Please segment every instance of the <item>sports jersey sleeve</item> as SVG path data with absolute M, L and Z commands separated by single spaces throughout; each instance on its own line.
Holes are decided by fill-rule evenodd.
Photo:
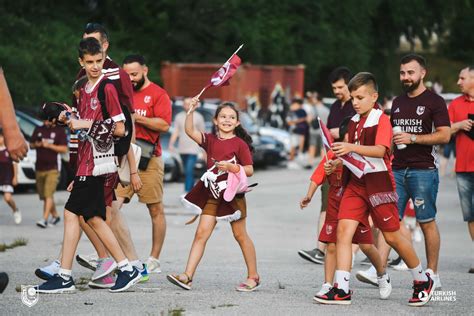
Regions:
M 253 165 L 253 162 L 252 155 L 250 151 L 249 146 L 243 141 L 242 141 L 240 146 L 239 147 L 238 159 L 240 163 L 242 166 Z
M 171 106 L 171 102 L 169 97 L 165 92 L 158 97 L 153 107 L 153 117 L 157 117 L 162 119 L 166 121 L 169 124 L 171 124 L 172 113 Z
M 391 146 L 392 138 L 392 129 L 390 121 L 388 117 L 384 114 L 383 113 L 379 120 L 375 142 L 375 145 L 382 145 L 386 147 L 386 148 L 390 150 Z
M 212 138 L 215 136 L 213 134 L 207 133 L 202 132 L 202 141 L 200 145 L 206 152 L 207 154 L 208 152 L 210 142 L 212 142 Z
M 450 118 L 449 116 L 447 107 L 444 101 L 440 96 L 436 101 L 434 105 L 432 115 L 433 123 L 435 127 L 450 126 Z
M 123 93 L 124 98 L 122 99 L 123 105 L 127 106 L 130 112 L 131 113 L 135 113 L 135 111 L 133 103 L 133 87 L 129 76 L 124 70 L 120 68 L 119 70 L 120 84 L 121 89 Z
M 326 157 L 323 157 L 323 158 L 318 165 L 314 171 L 310 178 L 310 180 L 318 185 L 318 186 L 322 184 L 324 181 L 326 177 L 324 169 L 324 165 L 326 161 Z
M 105 99 L 106 107 L 107 111 L 114 122 L 122 121 L 126 120 L 121 108 L 116 89 L 114 85 L 110 83 L 107 83 L 104 88 L 105 95 Z
M 57 135 L 56 133 L 55 141 L 54 141 L 56 145 L 63 145 L 61 146 L 67 145 L 67 138 L 66 133 L 64 128 L 60 127 L 57 130 Z

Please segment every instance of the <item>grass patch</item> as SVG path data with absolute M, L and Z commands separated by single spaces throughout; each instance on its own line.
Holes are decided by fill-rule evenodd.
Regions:
M 17 238 L 10 244 L 0 243 L 0 252 L 4 252 L 8 249 L 11 249 L 22 246 L 26 246 L 28 242 L 28 239 L 22 238 Z
M 185 309 L 183 308 L 176 308 L 172 309 L 169 309 L 166 315 L 165 312 L 161 312 L 161 315 L 164 316 L 164 315 L 171 316 L 180 316 L 184 315 Z

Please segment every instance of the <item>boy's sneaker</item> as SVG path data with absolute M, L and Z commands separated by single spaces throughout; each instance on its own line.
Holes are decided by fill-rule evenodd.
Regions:
M 116 277 L 113 272 L 99 279 L 92 281 L 89 282 L 88 285 L 90 288 L 97 289 L 109 289 L 115 285 L 116 281 Z
M 36 291 L 39 293 L 55 294 L 66 293 L 74 292 L 76 290 L 74 282 L 72 278 L 72 277 L 68 280 L 63 279 L 59 274 L 56 274 L 50 279 L 44 283 L 39 286 Z
M 17 209 L 13 214 L 15 224 L 19 225 L 22 221 L 22 217 L 21 212 Z
M 98 262 L 97 267 L 91 279 L 93 281 L 97 280 L 109 274 L 115 270 L 117 266 L 114 259 L 110 258 L 105 258 L 101 259 L 98 259 Z
M 361 265 L 368 265 L 368 266 L 372 265 L 372 264 L 369 258 L 367 257 L 358 263 Z
M 148 273 L 161 273 L 160 261 L 158 259 L 151 257 L 150 257 L 146 260 L 145 265 L 146 263 Z
M 325 256 L 324 252 L 323 252 L 317 248 L 315 248 L 311 250 L 302 250 L 298 251 L 298 254 L 304 259 L 317 264 L 324 264 L 324 260 Z
M 59 260 L 55 260 L 50 264 L 49 265 L 42 268 L 39 268 L 35 270 L 35 275 L 41 279 L 45 280 L 49 280 L 50 279 L 55 275 L 59 273 L 60 265 L 60 264 Z
M 395 259 L 389 260 L 388 262 L 388 266 L 393 267 L 398 265 L 402 262 L 403 262 L 402 258 L 400 256 Z
M 36 225 L 41 228 L 47 228 L 48 224 L 46 220 L 42 219 L 40 219 L 37 223 L 36 221 Z
M 429 273 L 426 273 L 428 280 L 426 281 L 414 281 L 413 290 L 413 295 L 408 304 L 410 306 L 419 307 L 417 306 L 422 306 L 428 303 L 432 296 L 434 292 L 434 280 L 430 277 Z
M 399 271 L 408 271 L 409 269 L 408 267 L 403 260 L 397 265 L 392 266 L 393 269 Z
M 59 216 L 57 217 L 52 217 L 49 224 L 52 226 L 54 226 L 58 224 L 60 222 L 61 218 Z
M 441 290 L 442 286 L 440 280 L 439 274 L 434 274 L 433 270 L 431 269 L 426 269 L 426 273 L 430 273 L 429 274 L 432 279 L 434 283 L 434 289 L 437 290 Z
M 317 296 L 321 296 L 325 294 L 330 291 L 330 290 L 332 287 L 332 285 L 328 283 L 324 283 L 319 291 L 316 295 Z
M 118 273 L 117 279 L 114 286 L 109 289 L 110 292 L 120 292 L 125 291 L 135 284 L 139 282 L 141 278 L 141 274 L 135 266 L 132 271 L 118 271 L 117 275 Z
M 97 267 L 98 263 L 98 259 L 96 254 L 94 253 L 95 254 L 85 255 L 79 255 L 81 254 L 76 255 L 76 259 L 77 263 L 84 267 L 93 271 L 95 271 Z
M 147 269 L 147 265 L 146 264 L 142 264 L 142 269 L 138 269 L 141 275 L 141 278 L 140 283 L 143 283 L 149 281 L 149 274 Z
M 377 278 L 377 274 L 372 272 L 371 268 L 370 268 L 367 270 L 358 271 L 356 274 L 356 278 L 360 281 L 364 283 L 370 284 L 378 287 L 379 286 Z
M 389 298 L 388 297 L 390 296 L 392 289 L 392 287 L 390 277 L 387 272 L 382 276 L 377 278 L 379 290 L 380 298 L 384 300 Z
M 348 294 L 343 290 L 338 288 L 338 286 L 336 282 L 333 287 L 325 294 L 321 295 L 315 295 L 314 300 L 321 304 L 342 305 L 347 305 L 351 304 L 351 293 L 350 289 Z

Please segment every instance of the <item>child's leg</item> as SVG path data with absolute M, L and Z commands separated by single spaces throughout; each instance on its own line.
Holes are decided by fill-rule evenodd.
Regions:
M 99 258 L 103 259 L 109 257 L 107 250 L 103 243 L 94 230 L 92 226 L 85 222 L 84 218 L 81 215 L 80 220 L 80 225 L 82 229 L 85 233 L 88 238 L 91 242 L 97 253 Z
M 119 263 L 126 259 L 126 258 L 120 246 L 111 229 L 107 224 L 100 216 L 95 216 L 87 220 L 87 224 L 89 224 L 97 235 L 102 243 L 117 263 Z
M 17 207 L 12 194 L 8 192 L 5 192 L 4 194 L 4 198 L 5 202 L 9 205 L 13 212 L 15 212 L 17 209 Z
M 336 244 L 334 243 L 328 243 L 326 247 L 326 251 L 324 267 L 325 277 L 325 283 L 333 284 L 333 281 L 336 268 Z
M 259 277 L 257 272 L 256 253 L 254 245 L 248 234 L 246 230 L 246 219 L 244 218 L 237 221 L 232 222 L 231 225 L 234 237 L 239 244 L 242 251 L 247 268 L 248 272 L 248 279 L 254 279 Z
M 208 240 L 211 235 L 216 224 L 216 217 L 209 215 L 201 215 L 199 223 L 195 235 L 186 266 L 185 273 L 191 280 L 201 259 L 204 252 L 205 247 Z
M 54 202 L 53 197 L 47 197 L 44 199 L 43 212 L 43 218 L 46 222 L 48 220 L 50 213 L 51 209 L 53 208 Z
M 397 252 L 410 269 L 416 268 L 420 263 L 420 261 L 410 241 L 409 241 L 401 234 L 400 230 L 392 232 L 382 232 L 386 242 Z
M 342 219 L 338 221 L 337 234 L 336 252 L 337 258 L 337 270 L 341 270 L 349 272 L 351 271 L 352 257 L 352 239 L 359 224 L 359 222 L 354 220 L 348 219 Z
M 81 233 L 79 222 L 79 216 L 65 209 L 64 214 L 64 233 L 62 249 L 61 262 L 61 268 L 68 270 L 72 270 L 73 259 L 75 254 L 80 237 Z
M 372 244 L 359 244 L 360 248 L 363 253 L 367 256 L 372 264 L 375 268 L 378 276 L 382 276 L 385 272 L 385 265 L 383 262 L 379 252 L 376 247 Z
M 51 206 L 50 212 L 51 216 L 55 218 L 59 217 L 59 213 L 57 211 L 54 201 L 54 197 L 52 197 L 53 202 Z

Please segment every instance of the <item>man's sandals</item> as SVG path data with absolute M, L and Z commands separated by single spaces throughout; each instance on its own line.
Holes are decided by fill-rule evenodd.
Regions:
M 176 275 L 171 275 L 173 274 L 167 275 L 167 279 L 172 283 L 186 290 L 191 290 L 192 280 L 187 274 L 183 273 L 182 274 Z
M 236 287 L 236 290 L 242 292 L 250 292 L 254 291 L 259 288 L 261 284 L 260 282 L 260 278 L 258 277 L 254 278 L 248 278 L 248 279 L 247 282 L 243 283 Z M 248 281 L 248 280 L 252 280 L 256 283 L 255 284 L 251 284 L 247 283 Z

